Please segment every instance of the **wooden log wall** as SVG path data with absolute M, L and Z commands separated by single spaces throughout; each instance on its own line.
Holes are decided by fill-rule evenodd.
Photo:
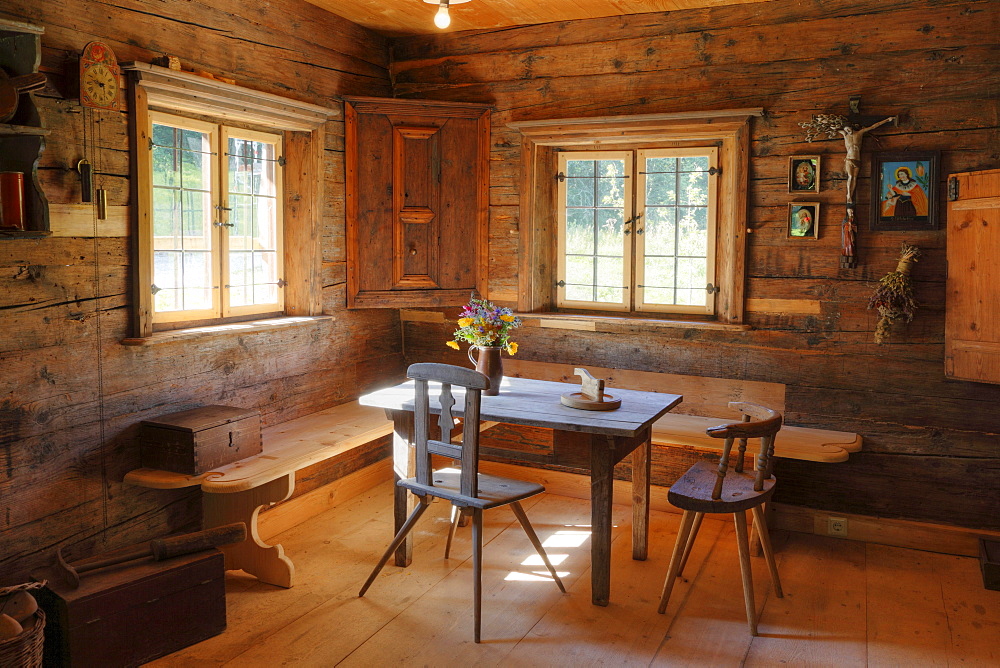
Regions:
M 858 432 L 865 438 L 865 450 L 844 464 L 829 465 L 781 461 L 778 500 L 817 508 L 994 529 L 1000 528 L 1000 386 L 945 380 L 943 373 L 943 312 L 945 300 L 945 231 L 869 233 L 866 206 L 861 209 L 858 268 L 839 268 L 840 222 L 845 214 L 844 141 L 805 142 L 799 123 L 818 113 L 847 113 L 849 95 L 861 95 L 864 114 L 904 116 L 901 126 L 883 128 L 865 140 L 858 201 L 869 202 L 869 158 L 873 150 L 940 150 L 942 161 L 938 195 L 944 197 L 944 179 L 949 173 L 1000 166 L 1000 6 L 994 1 L 843 0 L 775 2 L 559 23 L 476 33 L 405 38 L 394 41 L 392 71 L 397 96 L 493 103 L 490 208 L 490 298 L 510 304 L 516 303 L 519 231 L 520 137 L 505 125 L 510 121 L 755 107 L 767 110 L 752 130 L 747 297 L 749 333 L 604 324 L 592 332 L 527 327 L 518 333 L 519 355 L 532 360 L 784 383 L 789 424 Z M 876 318 L 866 307 L 876 279 L 893 269 L 903 240 L 926 251 L 913 273 L 920 308 L 913 324 L 895 329 L 887 345 L 872 342 Z M 404 337 L 407 362 L 447 359 L 462 364 L 464 356 L 442 348 L 453 328 L 430 322 L 405 322 Z M 789 155 L 822 154 L 822 192 L 798 199 L 785 188 Z M 787 203 L 795 199 L 823 201 L 818 242 L 786 239 Z
M 82 111 L 69 86 L 78 53 L 91 39 L 109 43 L 120 61 L 145 61 L 165 53 L 179 57 L 186 69 L 199 69 L 235 79 L 241 85 L 320 105 L 341 106 L 335 95 L 391 95 L 386 39 L 299 0 L 249 0 L 241 3 L 65 0 L 26 3 L 0 0 L 0 16 L 44 26 L 42 64 L 51 84 L 38 99 L 43 121 L 51 131 L 39 171 L 51 206 L 53 237 L 39 240 L 0 240 L 0 584 L 22 581 L 28 570 L 51 559 L 58 546 L 74 559 L 178 530 L 195 528 L 200 518 L 200 492 L 147 490 L 121 484 L 123 474 L 139 464 L 133 436 L 139 420 L 200 405 L 225 404 L 260 409 L 266 426 L 348 400 L 381 378 L 399 373 L 402 358 L 396 311 L 346 311 L 342 115 L 327 124 L 324 168 L 323 237 L 323 305 L 336 319 L 265 333 L 236 334 L 144 347 L 126 347 L 118 343 L 128 334 L 130 253 L 128 132 L 125 113 Z M 110 218 L 96 226 L 92 206 L 80 204 L 79 178 L 72 168 L 85 154 L 96 167 L 96 183 L 109 190 Z M 310 482 L 324 475 L 314 467 L 307 472 Z

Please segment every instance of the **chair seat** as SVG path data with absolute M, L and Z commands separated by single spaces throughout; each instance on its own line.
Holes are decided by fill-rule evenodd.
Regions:
M 718 463 L 704 460 L 696 463 L 669 489 L 668 499 L 671 504 L 681 509 L 709 513 L 732 513 L 746 510 L 768 501 L 774 492 L 775 478 L 763 480 L 763 491 L 754 491 L 755 472 L 745 473 L 728 472 L 724 480 L 720 499 L 712 499 L 712 493 L 718 477 Z
M 433 487 L 423 486 L 414 478 L 399 480 L 398 485 L 408 489 L 418 495 L 430 495 L 451 501 L 462 507 L 488 509 L 518 501 L 544 492 L 544 488 L 541 484 L 488 475 L 482 473 L 478 474 L 479 497 L 469 497 L 461 493 L 460 476 L 462 472 L 454 467 L 435 471 L 432 476 Z

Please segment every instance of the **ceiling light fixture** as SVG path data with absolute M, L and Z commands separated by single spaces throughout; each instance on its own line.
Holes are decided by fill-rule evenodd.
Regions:
M 453 4 L 460 4 L 471 0 L 423 0 L 425 3 L 438 5 L 438 10 L 434 18 L 434 22 L 437 27 L 444 30 L 450 26 L 451 20 L 449 13 L 449 7 Z

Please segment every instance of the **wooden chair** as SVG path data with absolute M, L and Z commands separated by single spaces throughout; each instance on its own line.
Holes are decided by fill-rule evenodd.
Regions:
M 564 586 L 547 556 L 519 501 L 545 491 L 542 485 L 478 473 L 479 445 L 479 421 L 481 392 L 491 386 L 488 377 L 474 370 L 445 364 L 421 363 L 409 366 L 408 376 L 415 380 L 414 433 L 416 456 L 416 476 L 397 482 L 418 497 L 419 504 L 401 527 L 360 591 L 358 596 L 363 596 L 391 556 L 427 509 L 433 497 L 445 499 L 472 517 L 474 598 L 474 641 L 480 643 L 483 510 L 509 504 L 531 542 L 561 591 L 565 593 Z M 429 439 L 430 407 L 428 381 L 441 382 L 439 428 L 446 442 Z M 451 385 L 466 387 L 462 444 L 453 443 L 451 435 L 455 423 L 452 411 L 455 403 Z M 461 468 L 432 471 L 431 456 L 435 454 L 461 461 Z
M 692 466 L 668 491 L 668 502 L 684 510 L 657 612 L 664 614 L 676 578 L 681 575 L 705 513 L 730 513 L 734 514 L 747 617 L 752 636 L 757 636 L 757 622 L 754 602 L 747 525 L 745 510 L 751 509 L 777 598 L 783 596 L 762 506 L 773 496 L 775 481 L 772 471 L 775 436 L 782 426 L 782 416 L 776 411 L 750 403 L 730 402 L 728 406 L 742 413 L 744 421 L 710 428 L 705 431 L 711 437 L 725 439 L 724 448 L 717 467 L 707 461 L 701 461 Z M 760 438 L 760 448 L 754 473 L 743 473 L 748 438 Z M 733 473 L 727 472 L 733 441 L 739 438 L 738 461 Z

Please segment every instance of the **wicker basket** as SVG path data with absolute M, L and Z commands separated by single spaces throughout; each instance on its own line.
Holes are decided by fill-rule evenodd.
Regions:
M 0 642 L 0 665 L 4 668 L 38 668 L 42 666 L 43 660 L 43 647 L 45 620 L 45 613 L 39 608 L 30 620 L 24 624 L 25 630 L 15 637 Z M 0 596 L 23 590 L 41 587 L 45 583 L 32 583 L 28 585 L 21 585 L 16 587 L 0 588 Z

